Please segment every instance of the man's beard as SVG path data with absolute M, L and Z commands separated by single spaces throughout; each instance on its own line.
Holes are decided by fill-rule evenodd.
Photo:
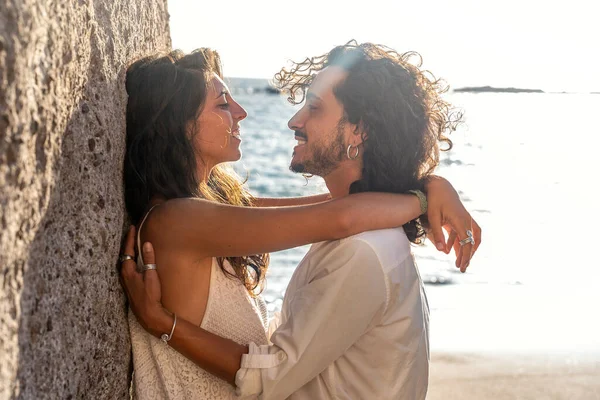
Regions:
M 344 158 L 346 154 L 344 143 L 344 134 L 345 120 L 340 120 L 335 129 L 335 136 L 329 145 L 324 145 L 319 142 L 312 144 L 306 143 L 307 148 L 303 150 L 310 158 L 298 163 L 292 163 L 289 168 L 293 172 L 324 177 L 336 169 L 338 165 Z

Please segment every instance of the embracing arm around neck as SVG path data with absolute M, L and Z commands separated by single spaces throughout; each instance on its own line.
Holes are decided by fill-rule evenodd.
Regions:
M 398 227 L 421 215 L 419 200 L 413 195 L 381 193 L 359 193 L 315 204 L 285 207 L 242 207 L 221 204 L 200 199 L 178 199 L 170 200 L 155 209 L 150 216 L 143 232 L 143 240 L 155 242 L 156 238 L 161 241 L 161 246 L 191 254 L 198 258 L 213 257 L 242 256 L 271 252 L 317 242 L 343 238 L 365 231 Z

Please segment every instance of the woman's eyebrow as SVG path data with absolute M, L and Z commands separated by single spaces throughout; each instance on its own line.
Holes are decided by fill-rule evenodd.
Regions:
M 216 98 L 218 99 L 220 97 L 224 95 L 227 95 L 229 92 L 227 90 L 223 89 L 218 95 Z

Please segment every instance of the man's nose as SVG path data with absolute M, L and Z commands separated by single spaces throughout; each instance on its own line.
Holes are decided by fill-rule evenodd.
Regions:
M 302 116 L 301 110 L 299 110 L 288 122 L 288 128 L 295 131 L 298 130 L 302 130 L 304 127 L 304 122 Z

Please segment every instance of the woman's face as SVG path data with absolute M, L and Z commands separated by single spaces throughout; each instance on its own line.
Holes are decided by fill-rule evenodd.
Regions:
M 231 96 L 227 87 L 220 77 L 214 74 L 208 85 L 207 96 L 204 107 L 197 121 L 197 130 L 192 140 L 197 155 L 198 165 L 204 169 L 206 174 L 214 167 L 220 163 L 240 160 L 241 156 L 240 143 L 241 143 L 239 122 L 248 116 L 246 112 Z

